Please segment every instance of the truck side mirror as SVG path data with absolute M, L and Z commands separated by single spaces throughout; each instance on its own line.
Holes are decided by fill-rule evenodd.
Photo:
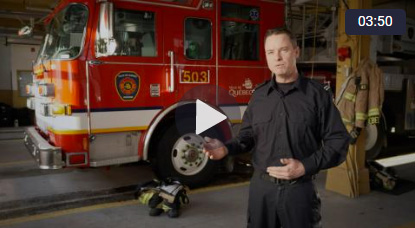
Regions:
M 18 31 L 18 36 L 31 36 L 33 33 L 33 27 L 27 26 L 25 26 L 21 28 Z
M 34 25 L 34 18 L 30 18 L 30 25 L 27 25 L 23 27 L 18 30 L 18 36 L 32 37 L 31 36 L 33 35 Z
M 97 56 L 106 56 L 114 54 L 116 47 L 116 42 L 113 36 L 113 3 L 109 2 L 102 2 L 100 5 L 100 9 L 99 22 L 97 34 L 97 41 L 96 45 L 97 49 Z

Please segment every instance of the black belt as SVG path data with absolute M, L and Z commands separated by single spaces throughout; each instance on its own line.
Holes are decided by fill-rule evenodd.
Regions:
M 313 179 L 313 176 L 303 176 L 299 178 L 289 180 L 276 178 L 272 176 L 271 176 L 267 173 L 262 172 L 258 172 L 261 179 L 264 180 L 277 184 L 282 185 L 292 185 L 296 183 L 309 181 Z

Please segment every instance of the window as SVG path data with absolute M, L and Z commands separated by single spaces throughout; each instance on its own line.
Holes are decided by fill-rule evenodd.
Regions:
M 47 34 L 44 40 L 44 42 L 40 56 L 46 59 L 54 58 L 55 59 L 69 59 L 74 58 L 79 55 L 80 51 L 82 48 L 86 24 L 88 16 L 88 12 L 87 8 L 83 5 L 77 4 L 73 4 L 61 11 L 54 17 L 50 24 L 47 28 Z
M 115 51 L 114 55 L 127 56 L 135 56 L 152 57 L 156 56 L 155 27 L 155 16 L 154 12 L 144 11 L 136 11 L 120 9 L 115 9 L 114 30 L 114 37 L 116 41 L 117 47 Z
M 211 38 L 212 30 L 210 21 L 205 19 L 191 18 L 187 18 L 185 22 L 185 41 L 184 45 L 185 49 L 185 55 L 188 59 L 195 60 L 204 60 L 211 59 L 212 55 L 212 42 Z
M 258 50 L 259 42 L 259 7 L 254 7 L 224 2 L 221 5 L 221 56 L 223 60 L 259 60 L 259 48 Z

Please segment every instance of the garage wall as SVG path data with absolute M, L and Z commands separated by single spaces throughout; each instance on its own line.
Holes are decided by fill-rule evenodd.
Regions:
M 5 103 L 12 106 L 16 108 L 26 107 L 26 97 L 19 96 L 18 85 L 18 80 L 17 76 L 19 71 L 32 71 L 32 61 L 36 58 L 39 47 L 38 45 L 27 45 L 13 44 L 5 45 L 1 44 L 0 47 L 0 103 Z
M 11 57 L 12 87 L 12 91 L 13 107 L 17 108 L 26 107 L 26 97 L 22 97 L 19 95 L 18 84 L 18 71 L 32 71 L 32 61 L 36 59 L 39 48 L 39 45 L 25 45 L 11 44 L 11 54 L 10 59 Z
M 1 64 L 0 71 L 0 103 L 5 103 L 9 105 L 12 105 L 12 93 L 11 64 L 11 49 L 10 45 L 8 46 L 1 44 L 0 47 L 0 66 Z

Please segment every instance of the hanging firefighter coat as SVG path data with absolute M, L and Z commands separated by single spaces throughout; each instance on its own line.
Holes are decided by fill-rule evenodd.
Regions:
M 358 128 L 364 128 L 367 120 L 369 124 L 374 124 L 378 123 L 381 115 L 381 109 L 384 98 L 384 88 L 382 72 L 372 61 L 366 58 L 362 60 L 356 70 L 348 77 L 346 79 L 342 86 L 341 91 L 336 100 L 336 104 L 342 117 L 343 122 L 347 125 Z

